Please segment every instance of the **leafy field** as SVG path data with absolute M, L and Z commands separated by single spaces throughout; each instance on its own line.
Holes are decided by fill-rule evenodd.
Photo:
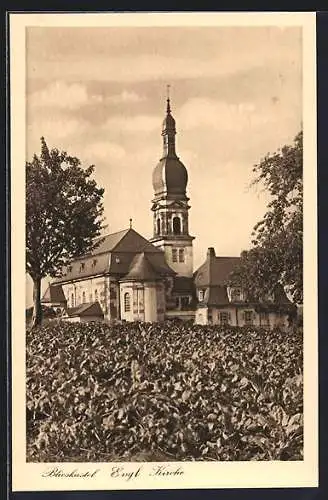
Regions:
M 302 365 L 303 340 L 301 332 L 284 333 L 277 330 L 270 332 L 254 329 L 180 324 L 125 324 L 121 325 L 53 323 L 27 333 L 27 461 L 58 462 L 71 461 L 190 460 L 303 460 L 303 390 Z

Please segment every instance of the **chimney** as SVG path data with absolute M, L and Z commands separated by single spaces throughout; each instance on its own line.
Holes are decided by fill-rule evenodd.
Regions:
M 215 257 L 215 251 L 213 247 L 209 247 L 207 251 L 207 258 Z

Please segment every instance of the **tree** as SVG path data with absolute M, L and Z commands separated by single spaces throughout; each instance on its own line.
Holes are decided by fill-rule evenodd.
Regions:
M 268 154 L 252 171 L 257 175 L 251 185 L 262 184 L 269 193 L 270 197 L 266 212 L 262 220 L 255 225 L 252 235 L 252 249 L 242 252 L 240 264 L 232 274 L 230 278 L 230 284 L 238 283 L 246 288 L 254 299 L 258 300 L 269 293 L 273 293 L 278 283 L 282 285 L 290 295 L 295 303 L 301 303 L 303 299 L 303 135 L 301 131 L 295 138 L 292 145 L 287 145 L 273 154 Z
M 50 151 L 43 136 L 41 142 L 41 156 L 34 155 L 32 162 L 26 162 L 26 269 L 33 281 L 33 327 L 39 325 L 42 319 L 41 298 L 41 279 L 47 276 L 55 277 L 60 275 L 64 267 L 71 260 L 91 250 L 95 247 L 94 237 L 100 236 L 103 225 L 103 206 L 102 201 L 104 189 L 98 187 L 95 181 L 91 177 L 94 170 L 94 166 L 83 168 L 79 159 L 55 148 Z

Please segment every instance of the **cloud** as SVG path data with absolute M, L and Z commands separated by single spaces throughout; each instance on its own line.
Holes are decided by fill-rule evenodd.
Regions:
M 162 29 L 155 28 L 145 29 L 137 29 L 132 27 L 127 29 L 68 29 L 64 32 L 59 28 L 48 30 L 30 29 L 28 36 L 27 67 L 30 78 L 40 79 L 60 79 L 63 73 L 66 78 L 76 81 L 82 80 L 116 82 L 140 82 L 145 81 L 210 78 L 224 76 L 242 72 L 258 66 L 281 65 L 286 67 L 296 62 L 300 64 L 301 28 L 295 28 L 283 31 L 274 27 L 232 28 L 207 28 L 190 30 L 182 27 Z M 83 38 L 89 42 L 83 43 Z
M 118 94 L 117 94 L 107 98 L 106 101 L 112 103 L 117 104 L 132 103 L 136 103 L 141 102 L 145 100 L 145 97 L 141 96 L 135 92 L 131 91 L 127 91 L 125 90 Z
M 77 119 L 64 116 L 55 116 L 47 115 L 47 116 L 43 115 L 34 115 L 32 120 L 28 121 L 27 132 L 27 154 L 29 159 L 34 153 L 39 153 L 40 147 L 40 137 L 44 136 L 49 147 L 55 147 L 59 149 L 66 149 L 73 154 L 71 146 L 77 138 L 84 137 L 86 134 L 88 128 L 88 124 L 84 121 Z
M 67 83 L 61 80 L 57 80 L 41 90 L 31 94 L 28 99 L 28 104 L 33 108 L 62 108 L 72 110 L 87 105 L 101 102 L 103 98 L 99 95 L 88 95 L 86 86 L 78 83 Z
M 139 132 L 145 133 L 150 132 L 154 130 L 159 130 L 160 124 L 160 120 L 158 116 L 154 115 L 141 115 L 129 116 L 125 117 L 119 116 L 113 116 L 107 120 L 103 126 L 103 130 L 114 131 L 121 133 L 122 132 L 133 133 L 137 134 Z
M 181 128 L 187 130 L 197 128 L 209 128 L 219 130 L 232 131 L 236 132 L 244 130 L 249 130 L 250 128 L 264 124 L 267 120 L 267 115 L 252 102 L 241 102 L 237 104 L 226 103 L 218 100 L 203 98 L 194 98 L 187 101 L 182 107 L 179 112 L 178 119 Z
M 90 161 L 94 163 L 98 161 L 113 164 L 111 163 L 121 162 L 126 156 L 126 152 L 124 148 L 118 144 L 113 143 L 108 141 L 98 141 L 86 145 L 84 152 L 84 156 Z

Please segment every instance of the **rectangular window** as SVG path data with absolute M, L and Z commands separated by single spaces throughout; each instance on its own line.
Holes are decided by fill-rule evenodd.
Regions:
M 180 248 L 179 251 L 179 262 L 182 263 L 185 261 L 184 249 L 182 248 Z
M 253 311 L 245 311 L 244 314 L 245 324 L 248 325 L 253 325 Z
M 178 254 L 177 249 L 172 249 L 172 261 L 174 262 L 178 262 Z
M 199 301 L 203 301 L 204 300 L 205 292 L 204 290 L 200 290 L 199 289 L 198 294 Z
M 124 311 L 126 312 L 130 312 L 131 308 L 130 301 L 130 295 L 127 291 L 124 295 Z
M 184 308 L 188 308 L 189 304 L 189 297 L 187 296 L 183 296 L 185 297 L 181 297 L 181 307 Z
M 227 312 L 223 312 L 219 313 L 219 320 L 221 325 L 227 325 L 229 324 L 230 314 Z
M 239 288 L 232 288 L 231 291 L 231 302 L 237 302 L 241 301 L 241 289 Z
M 80 272 L 82 272 L 85 268 L 85 263 L 81 263 L 80 268 Z

